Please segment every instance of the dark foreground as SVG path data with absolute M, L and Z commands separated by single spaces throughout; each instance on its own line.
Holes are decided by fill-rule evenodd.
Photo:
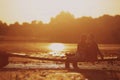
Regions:
M 119 71 L 103 70 L 83 69 L 68 69 L 70 70 L 64 69 L 50 69 L 52 68 L 44 69 L 45 68 L 39 69 L 12 69 L 6 68 L 4 69 L 0 69 L 0 80 L 120 80 L 120 73 Z
M 92 70 L 84 69 L 81 69 L 77 70 L 70 70 L 72 71 L 80 73 L 85 76 L 88 80 L 120 80 L 120 72 L 119 71 L 105 70 Z

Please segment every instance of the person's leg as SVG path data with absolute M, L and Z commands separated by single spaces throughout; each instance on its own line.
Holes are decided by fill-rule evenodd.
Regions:
M 67 56 L 67 58 L 65 62 L 65 68 L 69 69 L 70 68 L 70 64 L 71 58 L 70 56 Z
M 65 63 L 65 68 L 70 68 L 70 63 L 71 62 L 67 61 Z
M 79 62 L 72 62 L 73 67 L 76 69 L 78 69 L 79 68 L 77 63 Z

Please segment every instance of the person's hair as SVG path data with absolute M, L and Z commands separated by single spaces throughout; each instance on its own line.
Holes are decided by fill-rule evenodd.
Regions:
M 87 40 L 87 35 L 83 34 L 80 36 L 80 42 L 84 40 Z
M 88 36 L 89 38 L 94 39 L 95 38 L 93 34 L 88 34 Z

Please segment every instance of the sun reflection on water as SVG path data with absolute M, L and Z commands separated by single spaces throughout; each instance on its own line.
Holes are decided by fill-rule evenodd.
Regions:
M 47 47 L 49 48 L 51 52 L 48 54 L 50 54 L 54 56 L 63 56 L 65 55 L 61 52 L 65 49 L 65 45 L 62 43 L 52 43 Z

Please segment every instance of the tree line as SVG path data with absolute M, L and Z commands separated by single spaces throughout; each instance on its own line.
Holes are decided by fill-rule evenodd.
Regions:
M 7 24 L 0 21 L 0 40 L 10 40 L 15 41 L 13 40 L 26 41 L 36 41 L 53 42 L 70 42 L 75 43 L 79 41 L 81 33 L 82 34 L 87 34 L 91 33 L 91 34 L 95 35 L 96 41 L 99 43 L 120 43 L 120 15 L 111 16 L 109 15 L 104 15 L 97 18 L 88 17 L 82 16 L 84 17 L 75 18 L 71 13 L 67 12 L 61 12 L 61 13 L 54 17 L 52 17 L 49 23 L 44 23 L 41 21 L 37 21 L 35 20 L 30 23 L 26 22 L 22 23 L 24 24 L 19 24 L 19 22 L 15 22 L 14 24 L 7 25 Z

